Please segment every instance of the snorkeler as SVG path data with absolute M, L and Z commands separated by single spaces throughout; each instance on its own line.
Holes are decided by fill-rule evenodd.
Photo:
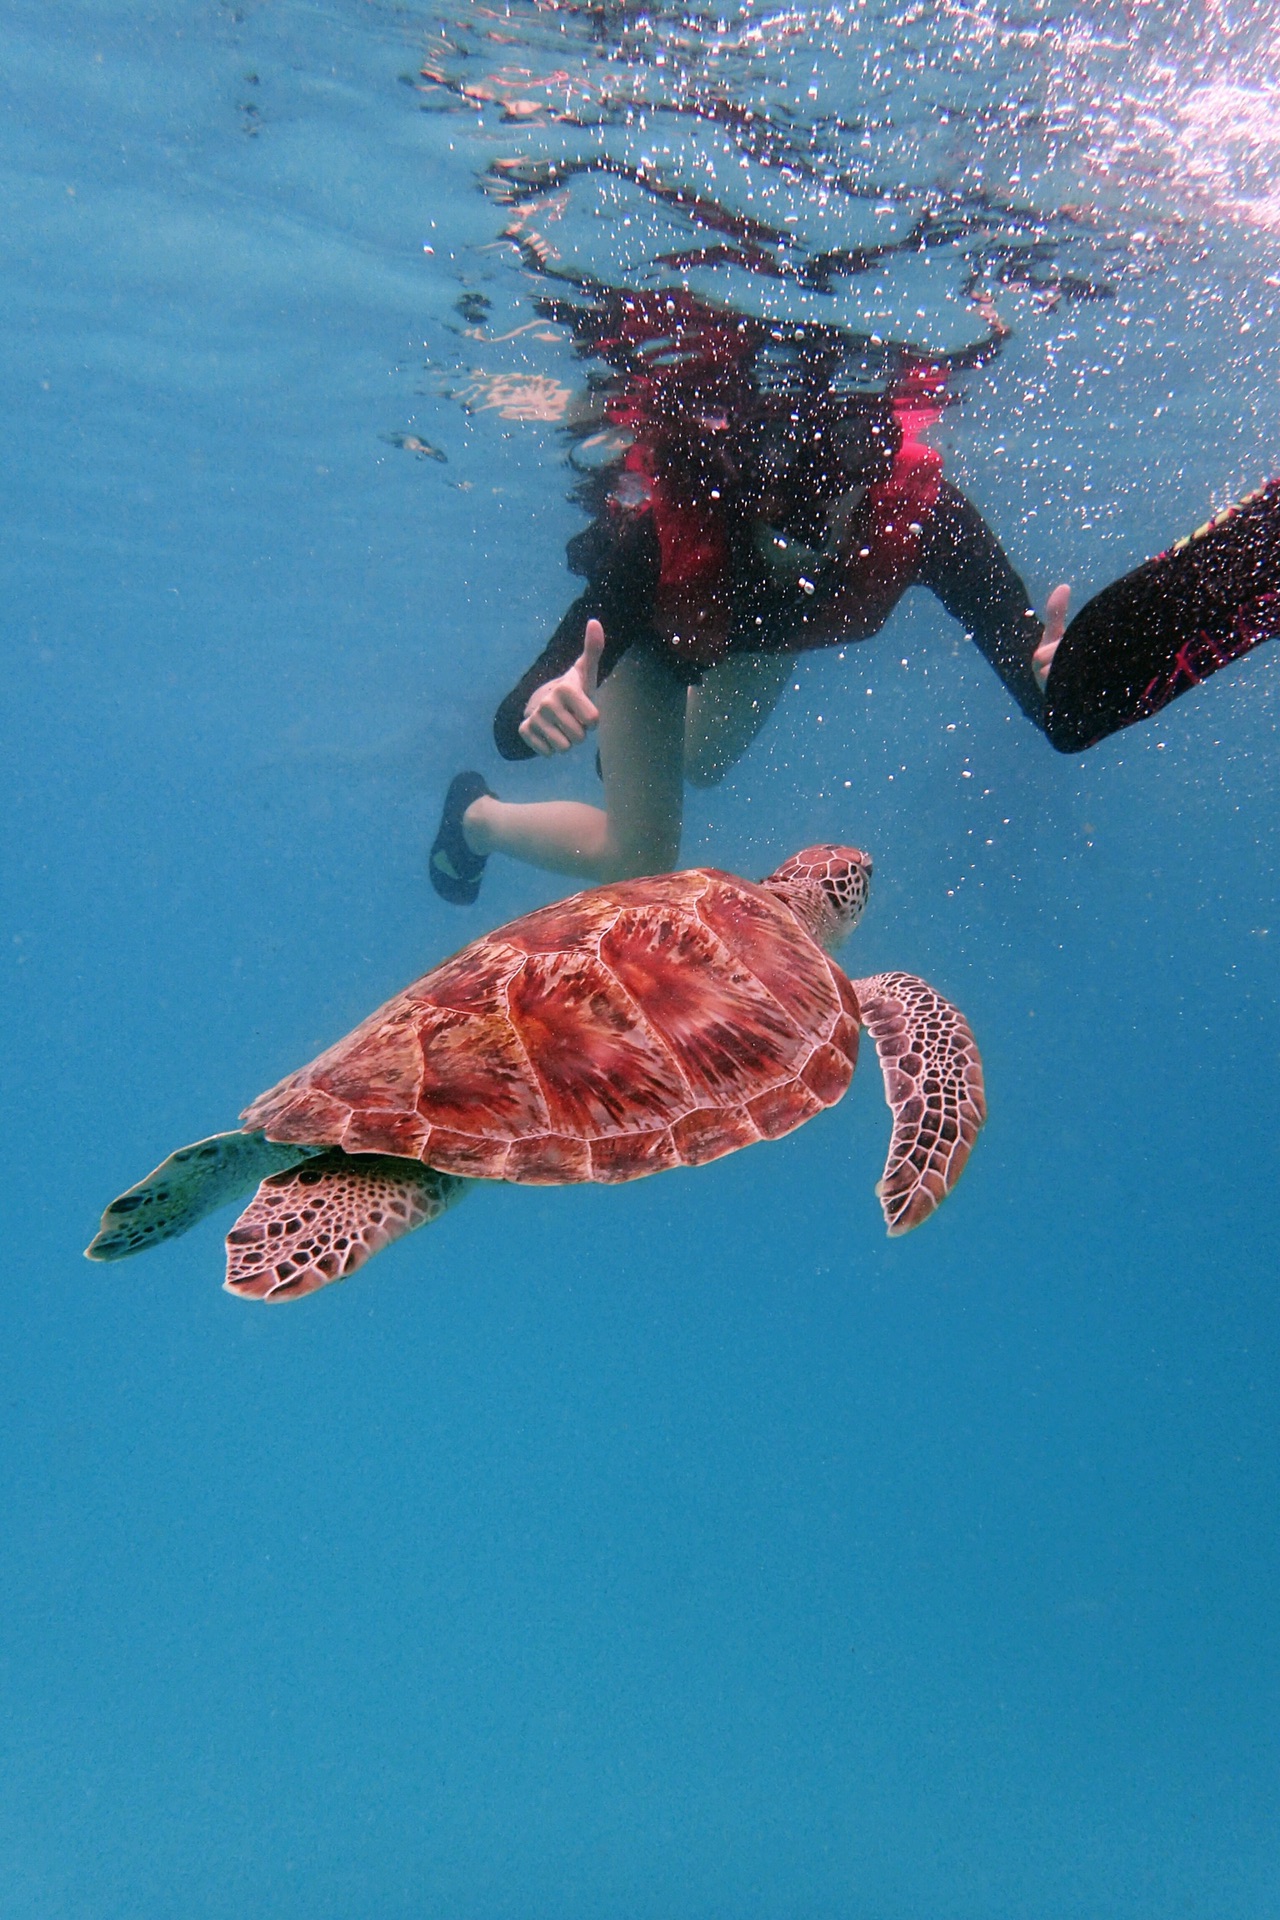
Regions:
M 631 443 L 605 478 L 594 521 L 569 544 L 569 565 L 588 581 L 541 654 L 499 706 L 493 727 L 499 752 L 509 760 L 567 752 L 597 727 L 604 808 L 568 801 L 504 803 L 475 772 L 452 781 L 429 865 L 435 890 L 457 905 L 475 900 L 488 854 L 499 851 L 542 868 L 597 882 L 671 868 L 678 858 L 684 785 L 713 786 L 748 747 L 780 699 L 797 652 L 866 640 L 881 629 L 908 586 L 926 585 L 973 638 L 1023 712 L 1061 752 L 1076 752 L 1149 714 L 1280 628 L 1280 483 L 1273 483 L 1101 593 L 1067 626 L 1068 588 L 1054 589 L 1041 624 L 1018 575 L 973 505 L 943 477 L 941 456 L 918 436 L 941 413 L 947 374 L 934 365 L 907 366 L 883 394 L 841 393 L 825 355 L 804 357 L 800 382 L 764 391 L 740 322 L 723 322 L 698 303 L 662 298 L 662 327 L 633 295 L 613 321 L 636 341 L 676 340 L 680 352 L 642 353 L 603 411 Z

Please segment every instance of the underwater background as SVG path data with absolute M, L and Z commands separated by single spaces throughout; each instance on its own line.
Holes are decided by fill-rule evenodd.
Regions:
M 962 375 L 935 441 L 1042 601 L 1058 578 L 1084 597 L 1280 468 L 1280 68 L 1275 7 L 961 5 L 668 11 L 398 6 L 375 0 L 9 1 L 0 30 L 3 269 L 7 1234 L 0 1357 L 0 1913 L 8 1920 L 410 1919 L 1087 1920 L 1280 1913 L 1276 825 L 1280 658 L 1265 646 L 1149 722 L 1073 759 L 1053 755 L 933 600 L 913 594 L 875 642 L 803 660 L 770 728 L 720 790 L 689 795 L 683 858 L 758 876 L 813 839 L 856 841 L 876 856 L 873 898 L 845 964 L 922 972 L 965 1008 L 985 1056 L 991 1117 L 957 1194 L 917 1235 L 887 1242 L 874 1195 L 889 1127 L 870 1050 L 847 1101 L 791 1138 L 703 1169 L 612 1189 L 487 1190 L 341 1287 L 270 1312 L 221 1293 L 223 1216 L 132 1264 L 90 1268 L 80 1256 L 105 1202 L 180 1144 L 233 1124 L 242 1105 L 463 941 L 565 889 L 495 860 L 476 909 L 449 909 L 427 887 L 425 857 L 447 775 L 475 763 L 510 797 L 597 792 L 589 753 L 513 771 L 491 753 L 489 717 L 575 592 L 562 549 L 579 526 L 556 413 L 585 375 L 563 330 L 534 321 L 539 287 L 485 170 L 569 141 L 728 180 L 723 123 L 557 120 L 465 85 L 501 57 L 588 107 L 627 65 L 650 90 L 724 46 L 733 84 L 861 199 L 774 154 L 753 177 L 771 216 L 847 247 L 870 222 L 904 233 L 925 205 L 968 209 L 954 245 L 842 283 L 839 321 L 950 351 L 1001 315 L 1002 351 Z M 564 231 L 639 276 L 654 238 L 624 259 L 625 178 Z

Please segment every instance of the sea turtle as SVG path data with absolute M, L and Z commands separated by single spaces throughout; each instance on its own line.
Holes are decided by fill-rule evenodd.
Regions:
M 842 1097 L 853 1074 L 860 1026 L 874 1037 L 894 1125 L 880 1193 L 890 1235 L 920 1224 L 955 1184 L 985 1115 L 981 1059 L 961 1013 L 917 976 L 890 972 L 851 982 L 829 956 L 863 911 L 872 861 L 856 849 L 823 845 L 801 851 L 758 885 L 710 868 L 603 885 L 530 913 L 469 945 L 385 1004 L 345 1039 L 253 1102 L 238 1129 L 181 1149 L 107 1208 L 89 1258 L 119 1260 L 184 1231 L 217 1206 L 262 1184 L 227 1237 L 227 1288 L 249 1298 L 291 1299 L 349 1275 L 388 1242 L 436 1218 L 477 1179 L 540 1184 L 625 1181 L 672 1167 L 699 1165 L 760 1140 L 781 1137 Z

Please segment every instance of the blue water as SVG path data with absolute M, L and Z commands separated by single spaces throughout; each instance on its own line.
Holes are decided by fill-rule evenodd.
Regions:
M 490 755 L 488 717 L 570 597 L 562 543 L 578 527 L 555 427 L 459 403 L 468 379 L 518 366 L 571 388 L 583 377 L 563 339 L 468 340 L 457 298 L 484 289 L 494 334 L 528 321 L 538 287 L 499 236 L 506 213 L 476 182 L 495 153 L 551 151 L 557 128 L 513 129 L 410 86 L 440 25 L 423 8 L 331 0 L 159 7 L 113 0 L 10 0 L 0 32 L 3 95 L 7 930 L 8 1242 L 0 1352 L 0 1912 L 6 1920 L 418 1920 L 776 1920 L 1254 1920 L 1280 1911 L 1276 1195 L 1278 667 L 1269 647 L 1080 760 L 1055 757 L 926 595 L 858 654 L 812 656 L 768 731 L 721 790 L 690 795 L 683 857 L 759 875 L 808 840 L 854 839 L 876 855 L 875 893 L 847 963 L 919 970 L 963 1005 L 984 1047 L 992 1116 L 957 1195 L 917 1235 L 887 1242 L 873 1194 L 888 1123 L 869 1060 L 842 1106 L 779 1144 L 621 1189 L 488 1190 L 345 1285 L 271 1312 L 220 1292 L 222 1217 L 126 1266 L 81 1260 L 103 1203 L 176 1146 L 207 1133 L 459 942 L 557 892 L 554 879 L 494 861 L 474 912 L 446 908 L 425 885 L 425 858 L 445 777 L 476 763 L 511 797 L 594 792 L 589 757 L 511 770 Z M 848 137 L 903 190 L 979 174 L 1047 209 L 1088 202 L 1094 225 L 1052 235 L 1061 269 L 1110 277 L 1114 298 L 1069 302 L 997 284 L 1006 351 L 966 378 L 937 442 L 1038 596 L 1066 577 L 1083 597 L 1278 467 L 1273 10 L 977 8 L 794 14 L 807 31 L 770 67 L 869 127 Z M 906 274 L 847 285 L 842 313 L 952 344 L 976 328 L 959 257 L 923 291 Z M 822 226 L 809 186 L 771 182 L 801 219 Z M 984 117 L 940 122 L 952 81 Z

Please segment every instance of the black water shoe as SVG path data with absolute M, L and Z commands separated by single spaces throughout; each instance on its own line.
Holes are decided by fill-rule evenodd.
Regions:
M 487 856 L 475 854 L 467 844 L 463 826 L 463 818 L 469 806 L 477 799 L 491 792 L 481 775 L 472 770 L 455 775 L 446 794 L 440 824 L 429 858 L 430 880 L 437 893 L 452 905 L 471 905 L 477 899 Z

